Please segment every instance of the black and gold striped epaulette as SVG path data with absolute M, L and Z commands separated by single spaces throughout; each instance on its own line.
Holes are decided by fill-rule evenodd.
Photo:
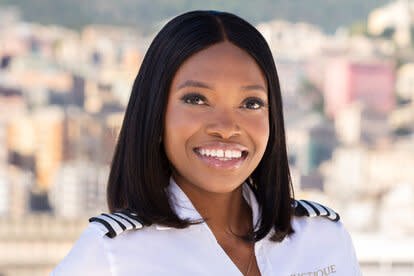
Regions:
M 104 226 L 105 230 L 107 230 L 106 237 L 113 238 L 117 236 L 125 231 L 133 229 L 139 229 L 143 227 L 143 224 L 135 213 L 128 210 L 123 210 L 113 213 L 103 213 L 100 215 L 89 218 L 89 222 L 97 222 Z
M 322 216 L 320 217 L 325 217 L 333 221 L 339 221 L 340 217 L 338 213 L 337 213 L 330 208 L 328 207 L 313 201 L 305 200 L 295 200 L 295 216 L 303 217 L 304 216 L 313 217 Z

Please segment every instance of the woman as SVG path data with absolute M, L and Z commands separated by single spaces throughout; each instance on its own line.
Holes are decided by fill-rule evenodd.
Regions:
M 52 275 L 311 275 L 360 275 L 358 264 L 350 237 L 334 211 L 315 202 L 294 200 L 287 158 L 281 95 L 276 68 L 269 48 L 263 37 L 252 25 L 232 14 L 213 11 L 192 11 L 172 19 L 157 35 L 148 49 L 134 84 L 112 163 L 107 191 L 107 199 L 110 213 L 91 218 L 90 223 L 67 256 L 53 271 Z

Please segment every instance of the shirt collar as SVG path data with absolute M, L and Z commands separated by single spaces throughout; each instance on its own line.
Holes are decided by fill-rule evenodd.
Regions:
M 167 191 L 169 195 L 171 204 L 178 217 L 182 219 L 188 219 L 191 221 L 203 220 L 201 216 L 195 208 L 188 197 L 175 181 L 172 176 L 170 177 L 169 186 L 167 187 Z M 260 209 L 256 198 L 253 191 L 250 187 L 246 181 L 242 185 L 242 194 L 244 198 L 252 210 L 253 224 L 258 228 L 258 221 L 260 218 Z M 170 229 L 171 227 L 156 225 L 156 229 L 163 230 Z

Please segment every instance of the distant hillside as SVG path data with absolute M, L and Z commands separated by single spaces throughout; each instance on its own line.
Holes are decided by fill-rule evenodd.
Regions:
M 326 31 L 331 33 L 339 26 L 348 26 L 357 21 L 365 21 L 370 10 L 392 1 L 386 0 L 265 0 L 221 0 L 102 0 L 0 0 L 0 5 L 13 5 L 18 7 L 24 20 L 46 24 L 59 24 L 80 30 L 83 25 L 93 23 L 101 23 L 119 25 L 129 25 L 136 26 L 144 31 L 150 31 L 158 28 L 159 22 L 185 11 L 195 9 L 213 9 L 229 11 L 241 16 L 254 24 L 275 18 L 289 20 L 294 22 L 303 21 L 319 25 Z

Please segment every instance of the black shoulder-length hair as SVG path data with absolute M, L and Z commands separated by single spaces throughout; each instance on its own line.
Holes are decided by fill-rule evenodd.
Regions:
M 276 69 L 272 54 L 266 41 L 256 28 L 236 15 L 225 12 L 196 10 L 184 13 L 170 20 L 155 37 L 146 53 L 136 78 L 134 82 L 112 161 L 107 189 L 107 200 L 109 211 L 115 212 L 125 208 L 135 212 L 145 225 L 157 224 L 178 228 L 184 228 L 195 222 L 180 219 L 171 207 L 166 189 L 171 175 L 171 167 L 160 139 L 163 133 L 168 94 L 173 77 L 180 66 L 187 58 L 211 45 L 224 41 L 228 41 L 249 53 L 261 68 L 267 79 L 268 89 L 270 134 L 264 155 L 258 166 L 251 175 L 253 181 L 250 185 L 254 192 L 262 212 L 259 228 L 248 235 L 250 241 L 257 241 L 265 237 L 273 227 L 272 241 L 282 241 L 285 236 L 294 232 L 291 225 L 291 218 L 293 214 L 293 194 L 286 147 L 281 93 Z

